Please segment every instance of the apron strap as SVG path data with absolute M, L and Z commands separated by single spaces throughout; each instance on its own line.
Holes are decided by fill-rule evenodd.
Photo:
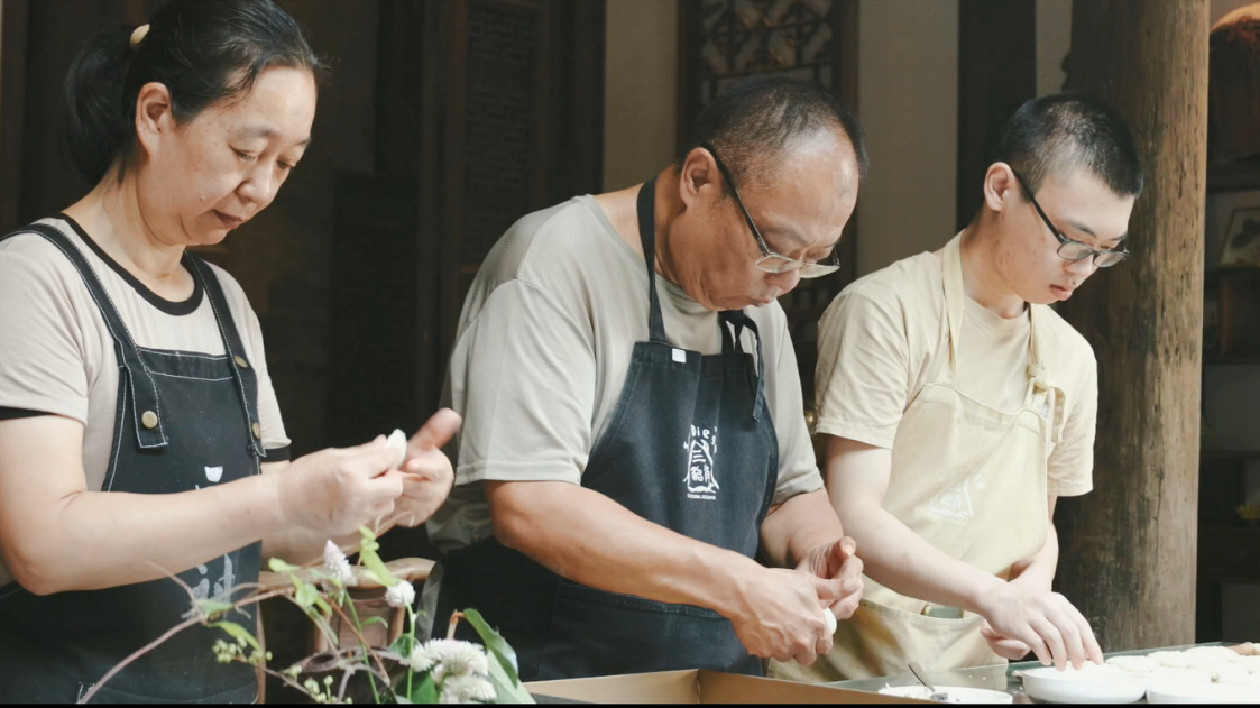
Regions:
M 655 247 L 654 192 L 656 178 L 652 177 L 642 185 L 636 199 L 636 208 L 645 264 L 648 276 L 650 309 L 649 325 L 651 341 L 669 345 L 664 331 L 662 311 L 655 285 Z M 764 379 L 764 368 L 761 339 L 755 322 L 741 310 L 722 311 L 719 316 L 719 325 L 723 338 L 723 351 L 735 351 L 745 326 L 752 331 L 755 337 L 757 366 L 756 380 L 750 383 L 755 389 L 753 420 L 760 421 L 763 405 Z M 734 329 L 733 337 L 727 326 L 729 323 Z
M 945 293 L 946 311 L 946 320 L 948 327 L 948 365 L 949 383 L 956 385 L 958 381 L 958 358 L 961 324 L 964 317 L 964 293 L 960 250 L 961 232 L 945 245 L 943 252 L 942 274 Z
M 946 317 L 948 324 L 949 363 L 951 383 L 957 384 L 958 358 L 961 325 L 964 318 L 965 296 L 961 263 L 961 232 L 946 244 L 943 253 L 942 273 L 946 298 Z M 1035 391 L 1049 388 L 1048 376 L 1043 364 L 1044 358 L 1039 329 L 1045 314 L 1043 310 L 1047 306 L 1027 303 L 1029 323 L 1029 361 L 1026 372 L 1029 383 L 1029 396 Z
M 752 415 L 753 421 L 759 421 L 763 409 L 764 393 L 764 362 L 762 350 L 762 342 L 757 325 L 754 320 L 741 310 L 730 310 L 719 313 L 720 328 L 723 332 L 724 344 L 724 351 L 741 351 L 742 347 L 739 342 L 745 327 L 753 333 L 755 342 L 756 370 L 754 381 L 750 381 L 750 385 L 754 390 L 754 404 Z M 727 350 L 727 342 L 731 341 L 731 329 L 734 329 L 733 346 Z
M 103 320 L 114 341 L 115 350 L 121 372 L 120 385 L 125 385 L 134 405 L 131 412 L 137 419 L 134 426 L 141 449 L 158 449 L 166 447 L 168 443 L 165 433 L 155 379 L 141 358 L 135 343 L 99 279 L 83 255 L 61 231 L 48 225 L 32 223 L 4 237 L 26 232 L 33 232 L 41 236 L 58 248 L 78 271 L 101 314 Z M 143 424 L 148 419 L 141 412 L 156 414 L 156 420 L 152 429 Z
M 261 431 L 257 406 L 258 383 L 255 368 L 256 362 L 249 361 L 224 293 L 217 277 L 207 264 L 186 250 L 184 256 L 184 263 L 194 277 L 201 280 L 211 306 L 224 346 L 250 432 L 250 451 L 258 458 L 266 458 L 261 439 Z
M 649 283 L 650 315 L 649 327 L 651 341 L 668 344 L 664 331 L 662 311 L 655 285 L 655 232 L 654 209 L 654 191 L 656 178 L 652 177 L 641 186 L 636 202 L 639 229 Z

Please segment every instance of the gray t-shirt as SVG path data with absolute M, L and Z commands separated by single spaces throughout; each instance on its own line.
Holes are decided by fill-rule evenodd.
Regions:
M 462 311 L 446 384 L 449 403 L 466 421 L 453 445 L 457 484 L 448 502 L 426 525 L 432 540 L 445 551 L 491 536 L 489 510 L 480 481 L 561 480 L 579 484 L 591 449 L 600 437 L 619 398 L 635 342 L 649 339 L 648 279 L 644 261 L 617 232 L 593 197 L 583 196 L 524 217 L 512 226 L 489 253 L 472 285 Z M 746 309 L 760 330 L 765 361 L 765 394 L 779 443 L 779 469 L 774 504 L 823 486 L 804 419 L 797 363 L 781 306 L 775 304 Z M 681 288 L 658 275 L 656 280 L 667 337 L 676 347 L 712 354 L 722 351 L 718 316 L 689 297 Z M 756 351 L 753 336 L 745 331 L 742 343 L 745 351 Z
M 34 232 L 14 235 L 0 244 L 0 406 L 49 413 L 83 423 L 82 461 L 87 490 L 100 490 L 109 466 L 118 396 L 119 370 L 112 337 L 76 266 L 55 246 Z M 216 356 L 224 354 L 222 338 L 207 295 L 203 291 L 199 302 L 169 303 L 165 312 L 94 251 L 61 218 L 40 221 L 61 231 L 87 260 L 138 347 L 195 352 Z M 257 318 L 238 282 L 218 266 L 211 265 L 225 296 L 248 358 L 257 373 L 259 421 L 265 449 L 285 448 L 289 443 L 266 365 L 262 335 Z M 13 577 L 0 560 L 0 586 Z

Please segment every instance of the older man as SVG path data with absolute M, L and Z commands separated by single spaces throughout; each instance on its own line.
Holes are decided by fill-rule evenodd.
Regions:
M 838 514 L 857 543 L 870 581 L 854 618 L 839 630 L 834 651 L 813 666 L 774 665 L 774 676 L 823 680 L 877 676 L 904 671 L 908 660 L 943 669 L 992 664 L 1033 651 L 1045 663 L 1101 661 L 1101 651 L 1084 616 L 1050 587 L 1059 555 L 1052 514 L 1058 497 L 1084 494 L 1091 489 L 1096 401 L 1096 362 L 1088 342 L 1047 305 L 1068 299 L 1093 273 L 1124 260 L 1130 211 L 1143 185 L 1139 158 L 1127 125 L 1112 109 L 1084 95 L 1058 94 L 1027 102 L 1008 120 L 982 184 L 984 202 L 971 223 L 940 250 L 907 258 L 853 283 L 834 301 L 821 321 L 818 373 L 819 432 L 827 435 L 827 486 Z
M 443 634 L 452 608 L 476 607 L 514 644 L 525 679 L 547 679 L 700 667 L 759 674 L 761 656 L 811 662 L 833 643 L 824 612 L 851 615 L 861 590 L 860 565 L 827 499 L 803 419 L 799 377 L 783 311 L 775 301 L 805 278 L 834 272 L 834 249 L 853 210 L 865 158 L 854 120 L 822 91 L 804 84 L 768 77 L 733 87 L 704 111 L 679 159 L 644 184 L 598 196 L 583 196 L 520 219 L 490 252 L 472 286 L 463 310 L 449 374 L 450 401 L 466 420 L 458 444 L 457 490 L 428 528 L 444 555 L 424 594 L 436 634 Z

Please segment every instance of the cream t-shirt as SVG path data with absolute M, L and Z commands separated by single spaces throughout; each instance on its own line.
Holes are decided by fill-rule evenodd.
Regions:
M 559 480 L 579 484 L 592 447 L 603 432 L 619 398 L 635 342 L 648 339 L 648 278 L 643 259 L 621 238 L 592 196 L 582 196 L 524 217 L 508 230 L 484 261 L 470 289 L 461 314 L 447 380 L 449 403 L 466 421 L 455 442 L 456 487 L 447 503 L 427 524 L 430 537 L 443 551 L 461 547 L 492 535 L 490 518 L 481 480 Z M 823 486 L 804 419 L 798 369 L 783 310 L 777 303 L 746 310 L 759 327 L 765 360 L 765 395 L 779 444 L 779 473 L 773 503 Z M 709 311 L 659 274 L 656 281 L 667 336 L 675 346 L 714 355 L 722 350 L 717 313 Z M 753 336 L 746 330 L 742 342 L 745 351 L 756 351 Z
M 816 372 L 818 411 L 817 431 L 891 449 L 902 416 L 924 384 L 944 371 L 949 357 L 945 313 L 946 304 L 939 255 L 925 252 L 897 262 L 850 284 L 834 299 L 819 323 L 819 358 Z M 1049 311 L 1039 327 L 1049 380 L 1064 391 L 1067 415 L 1061 441 L 1054 445 L 1048 457 L 1048 493 L 1055 496 L 1077 496 L 1091 491 L 1097 398 L 1096 362 L 1089 342 L 1056 313 Z M 1027 385 L 1029 322 L 1027 314 L 1006 320 L 967 297 L 960 334 L 958 388 L 968 396 L 1003 411 L 1014 412 L 1021 406 Z
M 62 252 L 40 235 L 25 232 L 0 241 L 0 407 L 32 410 L 71 418 L 84 424 L 82 460 L 88 490 L 99 490 L 108 471 L 118 394 L 119 370 L 112 337 L 79 272 Z M 138 347 L 222 355 L 225 351 L 207 294 L 202 291 L 180 304 L 164 300 L 124 272 L 113 259 L 103 259 L 65 220 L 54 218 L 39 221 L 59 229 L 86 258 Z M 225 296 L 258 381 L 258 409 L 263 445 L 268 451 L 286 448 L 289 444 L 266 364 L 263 340 L 258 320 L 238 282 L 218 266 L 211 265 Z M 13 578 L 0 560 L 0 586 Z

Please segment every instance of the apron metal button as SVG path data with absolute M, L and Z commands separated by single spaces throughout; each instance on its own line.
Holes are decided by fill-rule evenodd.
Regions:
M 238 367 L 243 368 L 249 368 L 247 360 L 240 356 L 235 356 L 234 361 Z
M 156 427 L 158 423 L 158 415 L 152 411 L 144 411 L 140 417 L 140 421 L 143 426 L 148 429 L 152 429 Z
M 259 423 L 255 422 L 256 423 L 252 423 L 250 428 L 252 433 L 255 438 L 261 438 L 261 429 Z

